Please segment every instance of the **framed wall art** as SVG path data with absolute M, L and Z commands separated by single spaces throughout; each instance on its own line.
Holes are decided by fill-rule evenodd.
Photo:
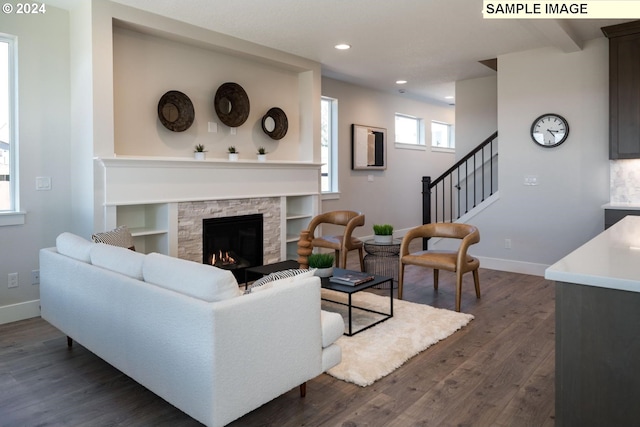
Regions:
M 352 124 L 352 170 L 382 170 L 386 169 L 386 129 L 382 128 Z

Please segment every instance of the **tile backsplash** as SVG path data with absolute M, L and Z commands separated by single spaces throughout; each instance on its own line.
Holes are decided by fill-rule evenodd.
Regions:
M 640 159 L 632 159 L 628 160 L 610 160 L 610 203 L 640 203 Z

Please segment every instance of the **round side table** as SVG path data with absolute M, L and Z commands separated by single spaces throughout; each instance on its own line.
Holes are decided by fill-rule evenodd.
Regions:
M 398 268 L 401 239 L 395 239 L 390 243 L 377 243 L 373 239 L 364 241 L 364 249 L 367 253 L 364 258 L 365 271 L 369 273 L 392 277 L 394 282 L 394 289 L 397 285 L 398 277 Z M 387 282 L 381 285 L 375 286 L 377 288 L 387 288 L 391 285 Z

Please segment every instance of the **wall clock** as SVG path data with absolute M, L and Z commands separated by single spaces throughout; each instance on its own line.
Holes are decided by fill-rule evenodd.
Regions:
M 549 148 L 551 147 L 555 147 L 561 144 L 567 139 L 569 132 L 569 126 L 567 120 L 558 114 L 552 113 L 548 113 L 540 116 L 533 121 L 530 132 L 533 141 L 541 146 Z

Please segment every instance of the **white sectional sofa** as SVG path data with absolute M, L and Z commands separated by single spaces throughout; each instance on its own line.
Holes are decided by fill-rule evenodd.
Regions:
M 146 255 L 118 247 L 93 243 L 68 232 L 58 236 L 55 247 L 40 250 L 41 296 L 41 316 L 68 336 L 167 401 L 207 426 L 223 426 L 295 387 L 304 390 L 304 383 L 341 362 L 341 350 L 334 342 L 343 334 L 344 324 L 340 314 L 321 312 L 320 283 L 317 277 L 303 275 L 277 281 L 257 292 L 243 295 L 232 273 L 214 267 L 157 254 Z

